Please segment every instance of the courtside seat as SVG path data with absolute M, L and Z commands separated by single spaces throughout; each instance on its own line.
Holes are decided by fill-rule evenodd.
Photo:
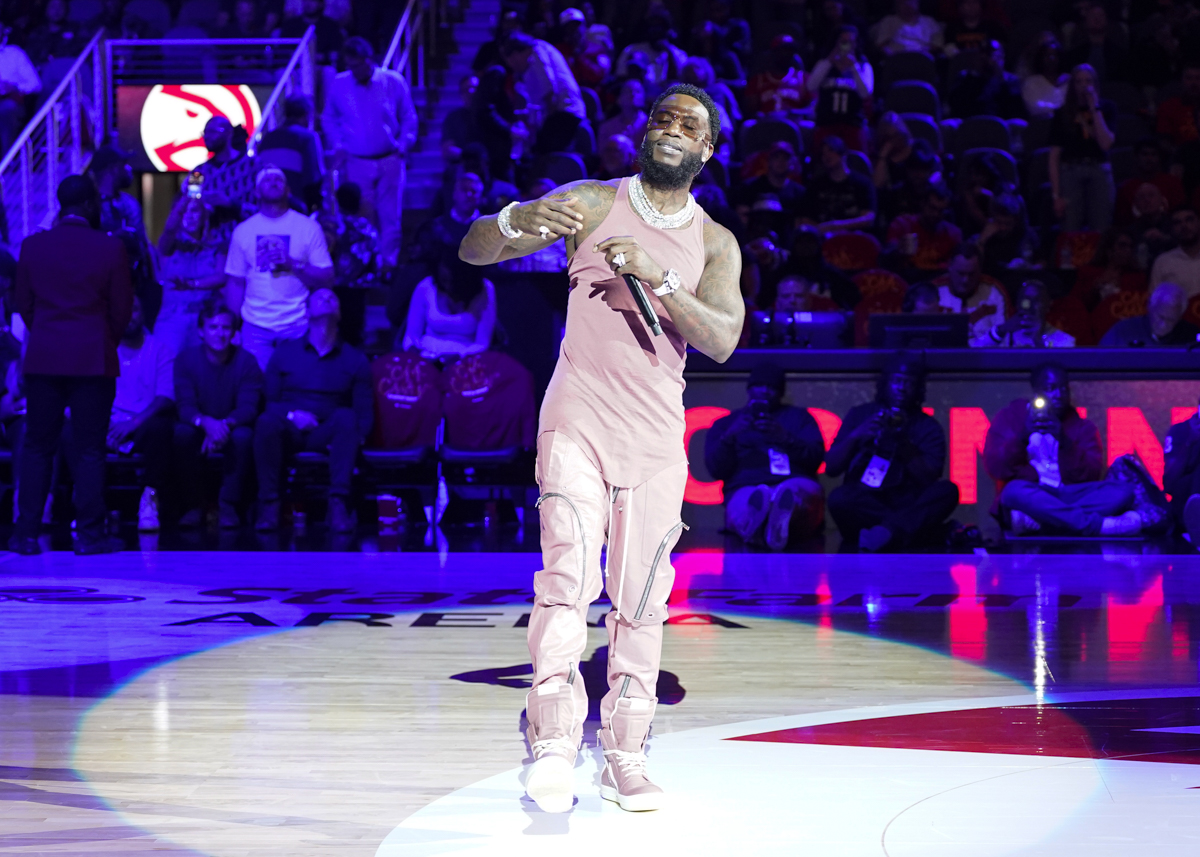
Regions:
M 393 494 L 402 498 L 405 494 L 418 497 L 418 504 L 427 520 L 431 517 L 425 510 L 432 510 L 436 496 L 438 476 L 438 460 L 434 449 L 431 445 L 402 449 L 363 449 L 362 457 L 366 464 L 366 477 L 373 489 L 374 496 L 381 494 Z
M 526 509 L 532 506 L 537 494 L 534 466 L 535 454 L 533 450 L 518 446 L 509 446 L 491 450 L 467 450 L 444 446 L 439 450 L 439 458 L 442 464 L 442 475 L 449 489 L 455 494 L 464 498 L 490 500 L 505 496 L 512 502 L 519 521 L 523 528 Z

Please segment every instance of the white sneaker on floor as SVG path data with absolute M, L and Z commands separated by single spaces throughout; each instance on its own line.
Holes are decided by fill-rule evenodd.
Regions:
M 1011 527 L 1013 534 L 1018 536 L 1033 533 L 1040 532 L 1041 526 L 1037 521 L 1025 513 L 1015 510 L 1010 510 Z
M 139 532 L 156 532 L 160 528 L 157 492 L 153 488 L 145 487 L 139 503 L 138 528 Z
M 1143 522 L 1140 515 L 1137 511 L 1131 510 L 1118 516 L 1106 517 L 1102 519 L 1101 535 L 1108 536 L 1130 536 L 1140 534 Z
M 525 785 L 526 793 L 544 813 L 560 813 L 569 811 L 574 803 L 573 772 L 576 750 L 565 737 L 534 742 L 531 748 L 535 759 L 528 772 Z

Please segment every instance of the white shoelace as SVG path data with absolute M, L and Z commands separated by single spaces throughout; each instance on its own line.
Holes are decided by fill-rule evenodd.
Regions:
M 577 750 L 569 738 L 561 737 L 536 741 L 532 744 L 531 748 L 535 761 L 548 753 L 564 756 L 569 760 Z
M 636 775 L 645 776 L 647 758 L 644 752 L 622 751 L 614 749 L 604 751 L 604 757 L 614 759 L 621 773 L 626 777 Z

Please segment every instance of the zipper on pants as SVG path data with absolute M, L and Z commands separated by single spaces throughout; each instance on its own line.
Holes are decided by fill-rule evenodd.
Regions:
M 681 521 L 668 531 L 661 542 L 649 571 L 648 577 L 642 597 L 634 617 L 635 620 L 640 620 L 647 603 L 648 599 L 655 577 L 657 567 L 663 555 L 672 536 L 681 529 L 690 529 Z
M 581 566 L 580 587 L 575 604 L 579 603 L 585 590 L 587 561 L 586 532 L 583 524 L 582 517 L 573 501 L 567 495 L 557 492 L 552 492 L 540 495 L 534 507 L 539 510 L 544 500 L 551 497 L 557 497 L 563 499 L 570 507 L 575 516 L 579 530 L 581 549 Z

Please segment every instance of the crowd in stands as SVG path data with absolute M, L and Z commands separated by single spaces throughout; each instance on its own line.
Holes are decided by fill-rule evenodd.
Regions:
M 505 2 L 493 39 L 481 46 L 441 127 L 442 187 L 422 223 L 402 218 L 407 159 L 420 125 L 406 81 L 373 60 L 395 3 L 221 1 L 201 20 L 188 0 L 155 28 L 139 17 L 152 3 L 101 0 L 81 22 L 87 1 L 0 4 L 7 28 L 0 66 L 0 131 L 14 137 L 55 61 L 71 57 L 100 26 L 115 37 L 197 27 L 217 36 L 298 35 L 312 25 L 327 76 L 319 109 L 301 95 L 287 100 L 285 123 L 264 136 L 256 158 L 247 157 L 244 131 L 215 116 L 203 130 L 210 157 L 175 201 L 163 233 L 152 243 L 133 195 L 129 155 L 110 145 L 99 147 L 86 173 L 59 188 L 62 208 L 41 225 L 51 235 L 86 225 L 117 240 L 129 298 L 113 301 L 98 334 L 111 348 L 81 374 L 117 379 L 106 407 L 102 389 L 30 384 L 21 357 L 64 309 L 30 285 L 57 271 L 43 252 L 0 258 L 0 274 L 18 282 L 7 309 L 20 312 L 1 349 L 6 382 L 0 410 L 6 441 L 19 455 L 21 547 L 29 547 L 60 469 L 72 473 L 81 510 L 106 454 L 140 456 L 141 525 L 157 528 L 162 504 L 187 527 L 204 520 L 206 459 L 222 461 L 217 517 L 222 526 L 278 527 L 290 460 L 299 452 L 323 452 L 328 463 L 331 527 L 352 528 L 352 479 L 361 448 L 495 450 L 533 446 L 535 398 L 531 373 L 495 346 L 521 331 L 502 329 L 496 285 L 501 276 L 563 274 L 569 262 L 561 244 L 485 271 L 458 261 L 457 247 L 474 219 L 580 178 L 617 179 L 634 173 L 652 99 L 677 80 L 705 87 L 720 113 L 722 134 L 692 190 L 707 214 L 733 231 L 743 250 L 742 292 L 748 314 L 741 347 L 913 345 L 874 318 L 920 316 L 946 334 L 920 347 L 1184 347 L 1200 332 L 1200 10 L 1174 0 L 1149 8 L 1084 1 L 1045 8 L 981 0 L 754 4 L 715 0 L 694 4 Z M 876 399 L 851 410 L 827 453 L 811 414 L 783 403 L 782 373 L 768 366 L 752 374 L 749 405 L 708 432 L 708 469 L 727 483 L 729 529 L 776 549 L 820 530 L 826 510 L 849 545 L 893 551 L 963 537 L 951 521 L 958 490 L 945 479 L 946 434 L 923 410 L 924 369 L 907 357 L 882 374 Z M 1136 533 L 1159 523 L 1139 492 L 1105 470 L 1089 446 L 1096 429 L 1071 409 L 1066 375 L 1057 367 L 1034 374 L 1032 395 L 996 417 L 988 438 L 987 469 L 1002 486 L 995 513 L 1012 532 Z M 372 362 L 363 352 L 364 294 L 376 285 L 401 295 L 389 308 L 396 331 Z M 81 413 L 104 414 L 103 432 L 67 432 L 62 462 L 53 457 L 63 403 L 75 396 Z M 845 480 L 825 498 L 816 471 Z M 1173 478 L 1190 481 L 1193 461 Z
M 970 315 L 966 341 L 942 343 L 976 347 L 1182 346 L 1200 318 L 1200 236 L 1195 207 L 1200 201 L 1200 9 L 1183 0 L 1153 4 L 1120 4 L 1091 0 L 1042 6 L 1014 1 L 831 0 L 808 4 L 560 2 L 506 4 L 492 40 L 481 47 L 441 133 L 448 176 L 435 216 L 451 211 L 452 189 L 463 174 L 482 188 L 478 210 L 486 214 L 546 187 L 585 177 L 611 179 L 634 173 L 648 103 L 671 82 L 696 82 L 715 99 L 723 130 L 714 156 L 698 177 L 693 193 L 709 215 L 733 231 L 743 246 L 742 289 L 748 312 L 743 348 L 821 342 L 795 333 L 795 324 L 822 324 L 842 315 L 842 345 L 873 345 L 869 315 L 905 313 Z M 1150 297 L 1164 283 L 1176 284 L 1186 297 L 1182 311 L 1159 312 L 1152 331 Z M 566 267 L 562 255 L 543 262 Z

